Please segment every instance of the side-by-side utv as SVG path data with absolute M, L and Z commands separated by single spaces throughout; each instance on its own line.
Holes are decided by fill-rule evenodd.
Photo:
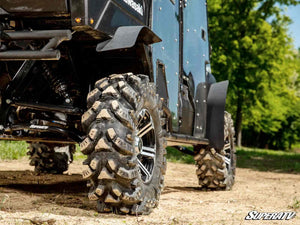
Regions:
M 196 171 L 201 187 L 209 189 L 230 189 L 234 183 L 235 169 L 234 131 L 231 117 L 225 110 L 225 106 L 228 81 L 217 83 L 210 70 L 209 56 L 210 52 L 208 36 L 207 9 L 205 0 L 32 0 L 0 0 L 0 140 L 28 141 L 31 163 L 37 172 L 61 173 L 65 171 L 72 159 L 76 143 L 80 143 L 80 150 L 88 156 L 84 163 L 83 178 L 88 180 L 90 191 L 88 196 L 90 200 L 98 200 L 98 211 L 131 214 L 148 214 L 157 206 L 164 183 L 164 175 L 166 171 L 166 146 L 172 146 L 182 152 L 193 155 L 198 167 Z

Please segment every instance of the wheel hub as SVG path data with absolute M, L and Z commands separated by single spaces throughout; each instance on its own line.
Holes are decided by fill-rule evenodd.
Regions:
M 140 153 L 142 151 L 143 147 L 143 142 L 141 138 L 137 136 L 136 138 L 135 136 L 135 148 L 136 152 Z

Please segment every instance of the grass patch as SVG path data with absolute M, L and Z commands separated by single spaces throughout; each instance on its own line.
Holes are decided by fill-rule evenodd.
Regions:
M 242 168 L 249 168 L 254 170 L 265 171 L 269 171 L 287 173 L 300 173 L 300 155 L 299 153 L 283 151 L 278 151 L 261 149 L 241 148 L 237 148 L 237 167 Z M 177 150 L 171 147 L 167 147 L 167 157 L 168 161 L 173 162 L 178 162 L 183 163 L 194 164 L 194 160 L 192 156 L 184 154 Z M 192 151 L 192 147 L 188 150 Z
M 189 155 L 187 155 L 179 151 L 174 148 L 170 147 L 168 147 L 167 150 L 167 160 L 171 162 L 185 163 L 190 164 L 194 164 L 194 161 L 193 156 Z M 74 157 L 74 160 L 83 160 L 87 158 L 87 156 L 81 153 L 80 149 L 78 145 L 76 145 L 76 152 L 73 157 Z M 191 148 L 190 150 L 192 150 Z
M 193 156 L 185 154 L 181 152 L 176 149 L 171 147 L 167 147 L 167 160 L 171 162 L 177 162 L 181 163 L 194 164 L 195 162 Z M 192 148 L 188 150 L 191 150 L 192 152 Z
M 295 152 L 300 153 L 300 143 L 297 143 L 292 146 L 292 150 Z
M 279 151 L 268 150 L 262 149 L 256 149 L 246 148 L 242 147 L 244 148 L 237 149 L 237 167 L 242 168 L 248 168 L 261 171 L 285 172 L 292 173 L 300 173 L 300 154 L 295 152 Z M 0 141 L 0 160 L 12 160 L 19 159 L 26 156 L 27 148 L 28 144 L 26 142 L 22 142 Z M 194 164 L 194 160 L 191 155 L 187 155 L 183 153 L 172 147 L 167 147 L 167 160 L 171 162 L 177 162 L 181 163 Z M 80 150 L 78 145 L 76 145 L 77 152 L 74 155 L 74 160 L 82 160 L 86 159 L 86 156 L 82 154 Z M 192 147 L 188 149 L 192 151 Z
M 27 148 L 28 144 L 26 142 L 22 142 L 4 141 L 0 141 L 0 159 L 3 160 L 14 160 L 19 159 L 25 156 L 28 150 Z
M 76 160 L 84 160 L 88 157 L 87 156 L 83 154 L 80 150 L 80 148 L 78 144 L 76 144 L 76 151 L 74 155 L 73 154 L 73 159 Z
M 0 141 L 0 160 L 15 160 L 20 159 L 24 157 L 27 157 L 27 153 L 28 149 L 26 148 L 30 145 L 28 143 L 21 141 Z M 86 156 L 82 154 L 78 145 L 76 145 L 76 151 L 74 155 L 74 160 L 79 160 L 86 159 Z
M 291 152 L 260 149 L 239 148 L 241 149 L 237 149 L 237 167 L 244 168 L 250 168 L 255 170 L 264 171 L 282 172 L 295 173 L 300 173 L 300 154 Z
M 189 155 L 187 155 L 181 152 L 176 149 L 171 147 L 167 147 L 167 160 L 170 162 L 176 162 L 181 163 L 194 164 L 194 161 L 193 156 Z M 76 152 L 74 155 L 74 160 L 83 160 L 87 158 L 87 156 L 81 153 L 80 149 L 78 145 L 76 145 Z M 191 151 L 193 150 L 191 149 L 190 149 Z
M 292 205 L 287 206 L 291 209 L 296 210 L 300 209 L 300 200 L 299 200 L 296 198 L 294 198 Z

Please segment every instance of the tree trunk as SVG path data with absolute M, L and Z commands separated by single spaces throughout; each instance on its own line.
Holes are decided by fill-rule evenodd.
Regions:
M 236 118 L 236 123 L 235 121 L 236 127 L 236 133 L 237 143 L 236 143 L 238 147 L 241 147 L 242 141 L 242 102 L 243 102 L 242 97 L 239 92 L 238 95 L 237 105 Z

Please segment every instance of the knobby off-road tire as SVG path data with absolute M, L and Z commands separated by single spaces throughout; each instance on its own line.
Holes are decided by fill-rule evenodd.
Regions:
M 199 184 L 201 188 L 216 189 L 223 189 L 230 190 L 234 184 L 236 163 L 236 152 L 234 142 L 234 137 L 235 133 L 231 116 L 229 113 L 225 112 L 224 119 L 224 138 L 225 144 L 222 150 L 218 152 L 213 148 L 208 147 L 204 148 L 196 149 L 196 154 L 194 158 L 198 167 L 196 171 L 199 180 Z
M 67 170 L 69 165 L 73 160 L 73 155 L 75 151 L 75 145 L 67 145 L 44 143 L 30 143 L 29 150 L 27 153 L 30 157 L 30 165 L 35 167 L 35 172 L 39 173 L 60 174 Z
M 166 151 L 163 146 L 163 139 L 160 116 L 162 114 L 160 101 L 155 92 L 155 85 L 149 82 L 148 77 L 143 75 L 134 75 L 129 73 L 120 75 L 112 75 L 108 78 L 100 79 L 95 85 L 95 89 L 90 92 L 87 98 L 88 110 L 82 117 L 82 126 L 86 130 L 88 135 L 80 146 L 83 153 L 88 155 L 87 160 L 83 163 L 87 166 L 83 173 L 83 178 L 88 180 L 88 186 L 90 186 L 89 199 L 98 201 L 98 212 L 111 212 L 123 214 L 148 214 L 157 206 L 163 186 L 164 176 L 166 169 Z

